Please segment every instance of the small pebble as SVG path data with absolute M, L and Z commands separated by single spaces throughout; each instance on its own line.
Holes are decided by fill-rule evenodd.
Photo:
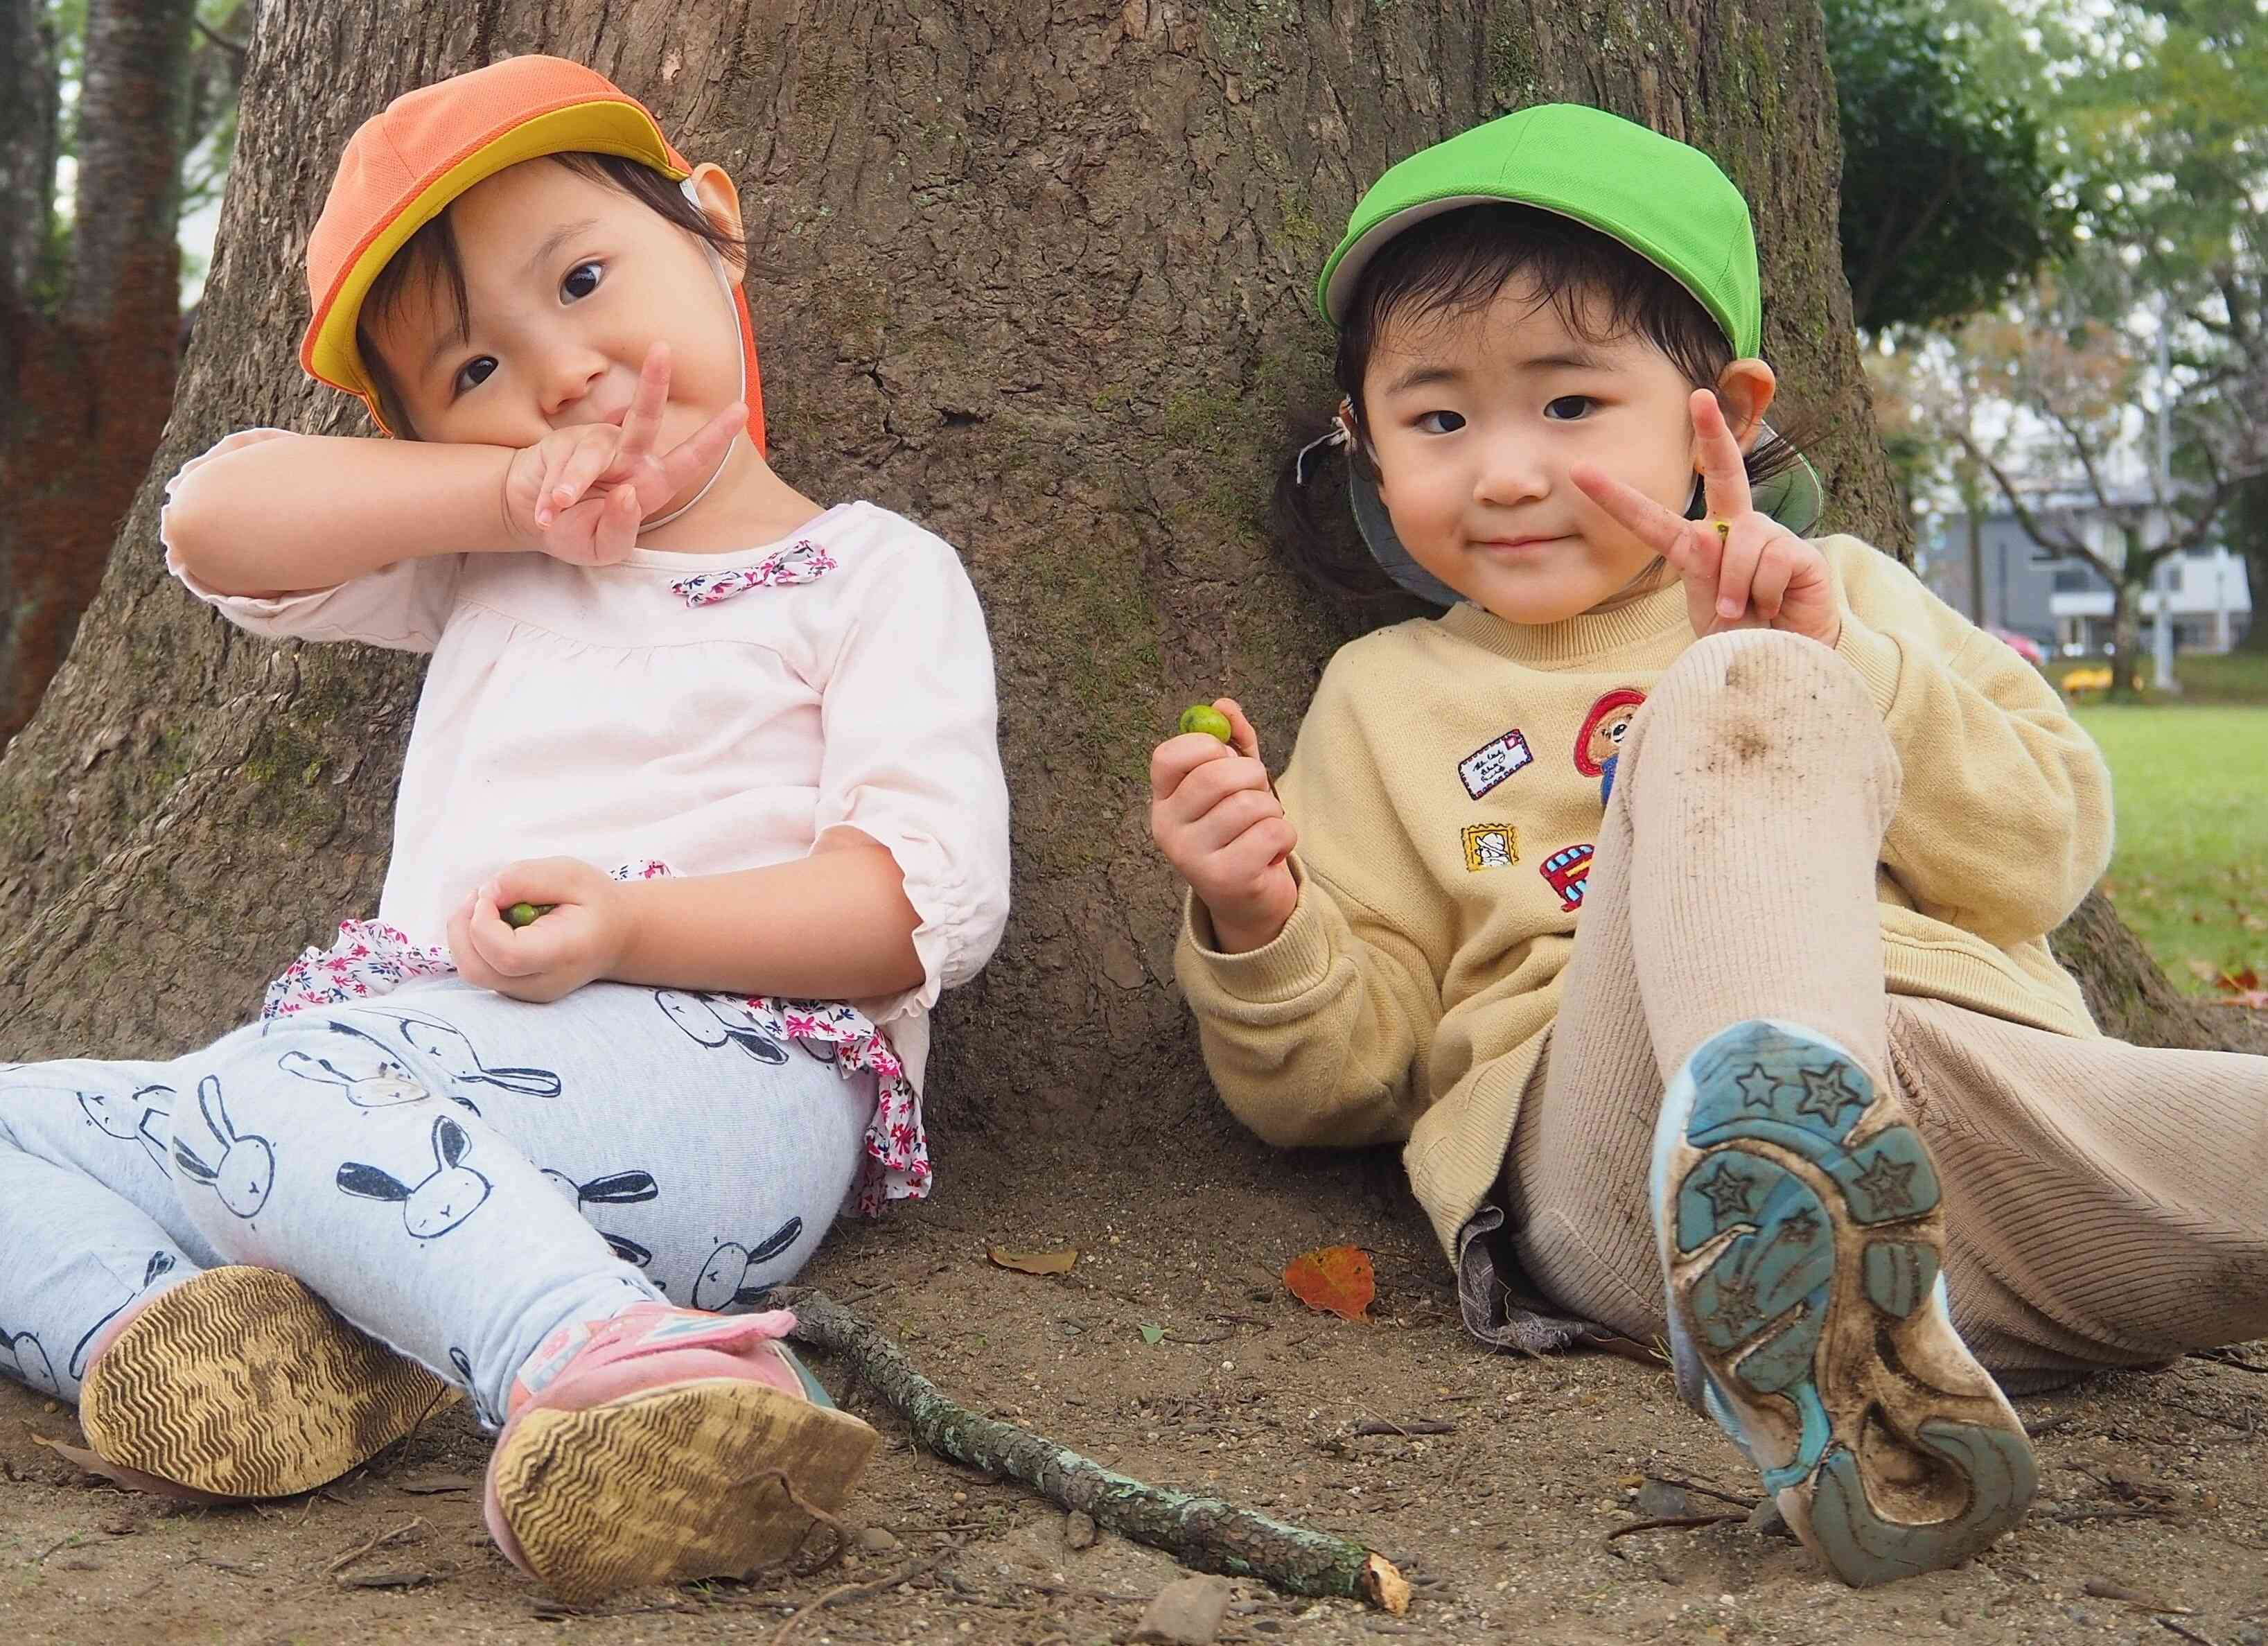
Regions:
M 1083 1550 L 1092 1547 L 1099 1539 L 1099 1530 L 1094 1518 L 1082 1511 L 1070 1511 L 1064 1520 L 1064 1537 L 1067 1546 L 1074 1550 Z
M 1233 1591 L 1226 1580 L 1215 1576 L 1194 1576 L 1168 1583 L 1151 1602 L 1131 1639 L 1138 1642 L 1166 1642 L 1167 1646 L 1212 1646 Z
M 901 1540 L 887 1528 L 877 1525 L 871 1525 L 862 1529 L 857 1536 L 859 1548 L 870 1553 L 887 1553 L 902 1547 Z
M 1794 1540 L 1794 1535 L 1775 1500 L 1769 1496 L 1761 1500 L 1749 1514 L 1746 1524 L 1749 1529 L 1759 1535 Z

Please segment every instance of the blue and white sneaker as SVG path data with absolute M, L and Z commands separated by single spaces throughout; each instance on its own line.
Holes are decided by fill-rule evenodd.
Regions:
M 1716 1421 L 1756 1466 L 1792 1529 L 1845 1582 L 1859 1587 L 1957 1564 L 2021 1520 L 2037 1487 L 2036 1464 L 2015 1412 L 1951 1326 L 1941 1273 L 1944 1231 L 1940 1190 L 1931 1157 L 1893 1091 L 1878 1091 L 1859 1062 L 1829 1038 L 1795 1025 L 1757 1019 L 1723 1030 L 1695 1052 L 1667 1090 L 1651 1163 L 1652 1204 L 1666 1281 L 1671 1346 L 1682 1394 Z

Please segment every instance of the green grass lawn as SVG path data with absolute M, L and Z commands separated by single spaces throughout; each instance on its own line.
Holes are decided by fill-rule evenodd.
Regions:
M 2268 653 L 2235 653 L 2222 654 L 2183 653 L 2176 658 L 2175 674 L 2183 689 L 2176 701 L 2186 705 L 2210 704 L 2268 705 Z M 2046 665 L 2047 676 L 2060 688 L 2064 678 L 2076 669 L 2094 670 L 2107 666 L 2107 658 L 2091 657 L 2078 659 L 2054 659 Z M 2145 683 L 2152 678 L 2154 666 L 2146 648 L 2136 671 Z M 2165 701 L 2146 689 L 2141 694 L 2144 701 Z M 2099 694 L 2088 694 L 2083 701 L 2101 702 Z
M 2195 993 L 2213 992 L 2198 966 L 2268 972 L 2268 691 L 2243 702 L 2201 704 L 2195 690 L 2182 703 L 2080 706 L 2075 716 L 2101 748 L 2113 773 L 2118 842 L 2104 889 L 2176 984 Z M 2247 671 L 2221 659 L 2198 660 L 2220 666 L 2228 687 L 2240 690 L 2250 683 Z M 2268 684 L 2268 667 L 2253 664 L 2260 681 Z

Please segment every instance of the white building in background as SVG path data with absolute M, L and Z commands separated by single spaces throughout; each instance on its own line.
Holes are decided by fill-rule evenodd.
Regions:
M 2114 590 L 2091 565 L 2037 545 L 2024 533 L 2012 512 L 2000 507 L 1980 517 L 1984 624 L 2026 635 L 2050 649 L 2073 654 L 2107 650 L 2112 640 Z M 2146 646 L 2161 609 L 2168 611 L 2178 650 L 2226 652 L 2243 637 L 2252 619 L 2253 607 L 2245 560 L 2211 536 L 2204 544 L 2161 563 L 2141 599 L 2141 616 Z M 1934 592 L 1965 615 L 1975 615 L 1970 601 L 1967 520 L 1956 514 L 1947 518 L 1923 555 L 1925 579 Z M 2123 559 L 2124 536 L 2097 503 L 2079 495 L 2059 494 L 2029 505 L 2049 530 L 2068 530 L 2112 565 Z

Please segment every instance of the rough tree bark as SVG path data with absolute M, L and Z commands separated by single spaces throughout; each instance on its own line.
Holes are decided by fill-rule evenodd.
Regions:
M 779 466 L 821 497 L 866 496 L 911 513 L 961 545 L 990 616 L 1003 687 L 1005 749 L 1017 803 L 1018 905 L 1003 953 L 977 984 L 948 1000 L 934 1082 L 937 1118 L 967 1128 L 997 1123 L 1101 1155 L 1218 1126 L 1169 970 L 1175 899 L 1146 841 L 1146 753 L 1182 703 L 1226 690 L 1246 700 L 1280 757 L 1339 625 L 1269 551 L 1260 507 L 1291 424 L 1327 405 L 1327 335 L 1306 293 L 1357 189 L 1397 156 L 1491 113 L 1556 96 L 1598 101 L 1704 144 L 1748 190 L 1763 226 L 1770 352 L 1817 426 L 1840 525 L 1903 549 L 1889 470 L 1870 430 L 1836 244 L 1837 126 L 1812 0 L 1446 0 L 1423 6 L 1267 0 L 813 0 L 799 6 L 668 0 L 562 8 L 531 0 L 384 0 L 349 8 L 282 0 L 261 9 L 217 264 L 172 424 L 70 661 L 0 771 L 0 1057 L 175 1049 L 240 1018 L 293 949 L 375 901 L 416 662 L 339 647 L 275 646 L 236 636 L 166 580 L 153 534 L 161 478 L 224 431 L 254 422 L 342 432 L 360 424 L 296 371 L 304 236 L 347 129 L 393 92 L 512 51 L 543 48 L 587 60 L 651 101 L 687 153 L 725 162 L 740 180 L 760 263 L 751 281 Z
M 167 418 L 179 325 L 178 181 L 193 0 L 92 0 L 78 108 L 78 212 L 65 268 L 46 268 L 56 137 L 53 54 L 40 0 L 0 0 L 0 746 L 30 718 L 95 591 Z

